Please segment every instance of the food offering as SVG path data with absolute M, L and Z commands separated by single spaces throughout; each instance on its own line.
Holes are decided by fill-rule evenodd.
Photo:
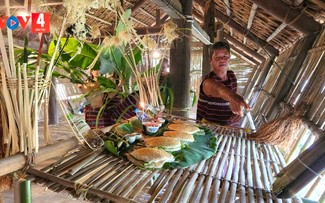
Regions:
M 161 169 L 184 168 L 209 158 L 215 154 L 217 147 L 217 140 L 210 130 L 192 123 L 174 123 L 166 119 L 162 119 L 157 131 L 152 132 L 148 132 L 146 122 L 142 122 L 138 117 L 129 120 L 125 123 L 114 126 L 110 131 L 105 134 L 105 148 L 110 152 L 116 155 L 124 157 L 137 166 L 143 169 Z M 154 123 L 158 123 L 158 119 L 154 120 L 150 120 Z
M 155 148 L 139 148 L 141 149 L 137 149 L 126 155 L 128 159 L 129 160 L 136 165 L 142 168 L 149 169 L 157 169 L 162 168 L 165 163 L 168 162 L 173 162 L 175 159 L 173 155 L 161 149 Z

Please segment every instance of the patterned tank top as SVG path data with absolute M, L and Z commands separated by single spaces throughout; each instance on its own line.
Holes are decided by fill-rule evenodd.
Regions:
M 200 86 L 200 91 L 197 110 L 197 120 L 202 121 L 202 119 L 222 125 L 229 125 L 234 123 L 231 123 L 230 118 L 234 115 L 230 109 L 229 104 L 229 102 L 221 98 L 211 97 L 204 94 L 203 89 L 203 81 L 208 78 L 212 78 L 219 82 L 220 82 L 230 89 L 234 92 L 236 93 L 237 91 L 237 80 L 235 75 L 234 72 L 229 70 L 230 71 L 227 71 L 228 80 L 224 81 L 223 81 L 212 71 L 208 74 L 205 77 Z

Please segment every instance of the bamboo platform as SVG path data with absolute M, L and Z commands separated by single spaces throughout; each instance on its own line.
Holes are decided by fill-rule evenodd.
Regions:
M 41 182 L 50 189 L 57 192 L 67 190 L 76 195 L 80 195 L 94 202 L 109 200 L 116 202 L 222 202 L 230 203 L 235 202 L 301 202 L 299 198 L 291 199 L 278 199 L 273 195 L 271 187 L 276 175 L 285 166 L 285 162 L 277 147 L 258 143 L 245 139 L 246 133 L 243 129 L 229 128 L 220 126 L 204 125 L 210 128 L 218 139 L 218 152 L 212 157 L 188 168 L 169 170 L 141 170 L 125 159 L 110 154 L 102 149 L 95 151 L 84 149 L 67 155 L 56 163 L 40 170 L 29 168 L 28 173 L 34 177 L 36 182 Z

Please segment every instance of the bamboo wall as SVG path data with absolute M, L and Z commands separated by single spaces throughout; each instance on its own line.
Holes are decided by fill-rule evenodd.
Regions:
M 259 127 L 262 123 L 263 116 L 268 115 L 268 120 L 270 121 L 279 116 L 280 112 L 279 110 L 280 104 L 282 102 L 291 106 L 291 107 L 295 107 L 304 102 L 306 102 L 311 106 L 306 115 L 307 120 L 315 124 L 315 127 L 324 130 L 325 124 L 325 99 L 324 95 L 325 81 L 325 31 L 323 29 L 314 42 L 309 50 L 304 49 L 310 45 L 308 39 L 304 38 L 300 40 L 293 46 L 283 51 L 276 60 L 269 72 L 254 106 L 253 113 Z M 287 95 L 285 95 L 284 100 L 275 101 L 287 85 L 289 80 L 291 86 Z M 303 61 L 296 74 L 292 74 L 297 65 L 297 61 L 301 60 L 301 53 L 306 51 L 306 56 Z

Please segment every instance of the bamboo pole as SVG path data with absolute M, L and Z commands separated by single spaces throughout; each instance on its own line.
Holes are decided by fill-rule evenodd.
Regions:
M 178 196 L 178 194 L 177 193 L 173 193 L 173 190 L 176 184 L 179 179 L 183 174 L 184 171 L 181 169 L 179 169 L 173 177 L 174 178 L 170 181 L 169 182 L 166 189 L 162 195 L 161 199 L 158 201 L 163 202 L 167 202 L 168 198 L 172 196 L 172 197 L 174 196 Z
M 181 193 L 179 197 L 178 202 L 187 202 L 190 195 L 196 182 L 199 175 L 199 173 L 195 172 L 189 177 L 189 179 L 184 187 L 184 188 Z M 201 162 L 200 163 L 197 168 L 200 172 L 202 170 L 206 162 L 206 160 L 205 160 Z M 174 202 L 177 202 L 175 201 L 171 200 Z
M 177 170 L 178 169 L 174 169 L 171 171 L 169 171 L 168 177 L 167 175 L 156 190 L 155 188 L 155 190 L 152 194 L 149 200 L 147 201 L 149 202 L 153 202 L 154 199 L 155 201 L 155 199 L 165 186 L 167 183 L 173 176 Z
M 236 191 L 238 184 L 238 179 L 240 172 L 239 173 L 240 161 L 240 152 L 242 145 L 242 138 L 238 137 L 237 139 L 238 141 L 236 142 L 238 142 L 235 153 L 235 165 L 233 175 L 231 179 L 230 190 L 226 200 L 226 202 L 235 202 L 236 196 Z
M 246 152 L 245 154 L 246 148 L 246 140 L 242 140 L 240 155 L 241 159 L 240 168 L 243 170 L 240 170 L 239 179 L 239 194 L 240 200 L 242 203 L 246 203 L 246 191 L 244 186 L 246 185 L 246 175 L 244 170 L 245 166 L 245 160 Z
M 223 150 L 223 156 L 218 166 L 218 168 L 217 172 L 215 176 L 216 179 L 214 184 L 212 188 L 212 191 L 210 197 L 208 201 L 211 202 L 218 202 L 218 196 L 212 194 L 217 194 L 220 189 L 221 179 L 224 179 L 224 174 L 222 174 L 225 169 L 227 168 L 226 161 L 228 160 L 228 156 L 227 154 L 229 153 L 230 147 L 233 141 L 233 137 L 227 136 L 228 137 L 225 150 Z M 208 191 L 209 187 L 204 188 L 206 189 L 205 192 Z M 210 174 L 208 175 L 212 175 L 214 174 Z M 225 183 L 225 181 L 222 182 Z M 233 164 L 232 162 L 231 164 Z M 205 197 L 204 195 L 203 197 Z
M 252 150 L 253 166 L 254 182 L 253 182 L 255 190 L 256 196 L 256 201 L 261 202 L 263 202 L 263 198 L 262 189 L 264 188 L 262 184 L 261 179 L 260 180 L 261 174 L 260 167 L 257 160 L 257 149 L 256 151 L 257 142 L 256 144 L 253 140 L 252 142 Z
M 254 141 L 247 140 L 247 148 L 246 155 L 247 157 L 246 162 L 247 162 L 246 166 L 246 170 L 247 176 L 246 175 L 247 183 L 247 194 L 249 202 L 253 203 L 254 201 L 254 193 L 252 188 L 254 187 L 253 182 L 252 168 L 251 159 L 251 142 L 253 142 Z
M 192 193 L 191 198 L 189 200 L 190 203 L 198 202 L 200 200 L 200 198 L 199 193 L 200 195 L 203 189 L 203 182 L 204 182 L 206 177 L 205 175 L 208 171 L 208 167 L 204 167 L 202 173 L 198 173 L 197 176 L 196 174 L 193 176 L 191 180 L 196 181 L 196 186 L 193 192 Z M 196 176 L 198 177 L 198 179 L 194 180 L 195 175 Z M 197 200 L 198 198 L 198 201 Z
M 79 143 L 78 142 L 75 138 L 69 138 L 71 139 L 61 141 L 54 144 L 43 147 L 41 147 L 39 151 L 40 152 L 35 155 L 35 163 L 38 163 L 49 159 L 57 156 L 61 156 L 65 154 L 66 154 L 66 152 L 73 149 L 77 147 Z M 24 167 L 26 162 L 26 157 L 21 153 L 14 155 L 6 158 L 0 159 L 0 176 L 2 176 L 18 170 Z
M 143 174 L 140 170 L 135 167 L 134 169 L 133 167 L 131 171 L 130 169 L 130 174 L 128 176 L 124 176 L 124 179 L 120 181 L 118 185 L 113 190 L 109 190 L 111 191 L 115 194 L 117 194 L 119 195 L 125 191 L 129 191 L 131 190 L 126 188 L 130 188 L 127 186 L 135 186 L 134 182 L 137 181 L 142 180 L 140 179 L 144 178 Z
M 151 173 L 143 180 L 137 185 L 136 186 L 130 194 L 129 197 L 133 199 L 135 199 L 135 198 L 145 186 L 146 185 L 150 182 L 155 175 L 157 175 L 158 171 L 159 170 L 156 170 Z
M 207 202 L 208 200 L 209 192 L 214 178 L 213 178 L 216 174 L 214 173 L 220 171 L 220 167 L 221 169 L 223 167 L 222 163 L 224 163 L 222 158 L 221 161 L 217 168 L 215 167 L 211 167 L 208 172 L 209 176 L 208 176 L 206 181 L 205 182 L 205 186 L 203 189 L 203 190 L 200 202 Z M 216 165 L 219 161 L 222 155 L 222 153 L 224 150 L 225 145 L 227 144 L 226 149 L 227 152 L 228 150 L 230 145 L 226 143 L 230 143 L 228 141 L 228 139 L 232 139 L 230 137 L 226 136 L 224 136 L 224 139 L 220 148 L 220 152 L 219 150 L 216 157 L 214 162 Z M 217 190 L 220 184 L 220 181 L 219 184 L 218 183 L 216 187 L 216 184 L 212 185 L 214 186 L 213 189 Z M 218 173 L 216 178 L 220 178 L 220 173 L 218 177 Z M 216 180 L 217 182 L 220 180 Z M 217 169 L 219 170 L 216 170 Z
M 221 189 L 220 196 L 218 199 L 218 202 L 228 202 L 226 201 L 228 194 L 229 196 L 229 189 L 231 178 L 233 174 L 233 169 L 234 171 L 234 175 L 237 171 L 238 173 L 238 169 L 236 169 L 236 165 L 234 169 L 234 164 L 235 154 L 234 149 L 231 149 L 229 162 L 227 167 L 227 171 L 225 177 L 224 181 L 223 179 L 223 184 Z M 233 142 L 232 145 L 235 146 L 236 146 L 236 138 L 234 138 L 232 142 Z M 217 195 L 212 195 L 215 196 Z
M 66 180 L 59 177 L 45 173 L 42 172 L 32 168 L 30 168 L 29 170 L 28 168 L 28 173 L 30 173 L 39 177 L 47 179 L 51 181 L 56 182 L 66 187 L 73 188 L 75 188 L 75 183 L 71 181 Z M 122 202 L 129 203 L 136 203 L 135 201 L 110 193 L 105 192 L 101 190 L 91 187 L 88 186 L 88 193 L 96 195 L 100 197 L 108 199 L 117 202 L 119 202 L 124 203 Z

